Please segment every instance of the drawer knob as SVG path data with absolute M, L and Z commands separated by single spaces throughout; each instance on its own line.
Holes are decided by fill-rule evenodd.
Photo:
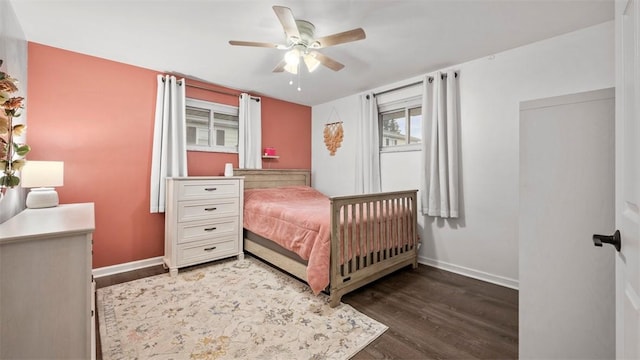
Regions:
M 218 189 L 214 187 L 215 188 L 205 188 L 205 191 L 214 191 Z
M 208 211 L 214 211 L 218 209 L 215 207 L 211 207 L 213 208 L 206 208 L 203 210 Z
M 216 249 L 216 248 L 214 245 L 213 247 L 205 248 L 204 251 L 212 251 Z
M 208 231 L 207 232 L 216 230 L 216 227 L 212 227 L 210 228 L 205 228 L 204 231 Z

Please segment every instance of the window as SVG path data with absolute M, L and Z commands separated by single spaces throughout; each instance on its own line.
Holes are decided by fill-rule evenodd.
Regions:
M 422 115 L 421 100 L 418 98 L 406 99 L 408 100 L 397 101 L 379 106 L 379 119 L 380 147 L 382 151 L 391 151 L 420 150 L 420 144 L 422 141 Z
M 238 126 L 239 122 L 238 113 L 238 108 L 233 106 L 223 105 L 205 101 L 187 98 L 186 103 L 186 126 L 187 150 L 219 152 L 238 152 Z

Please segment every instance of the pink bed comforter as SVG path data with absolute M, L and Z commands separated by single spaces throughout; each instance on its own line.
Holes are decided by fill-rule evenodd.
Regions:
M 290 186 L 286 187 L 265 189 L 247 189 L 244 193 L 244 228 L 256 234 L 271 240 L 283 247 L 298 254 L 301 258 L 308 261 L 307 272 L 307 280 L 313 292 L 317 294 L 329 284 L 330 240 L 330 201 L 328 197 L 312 188 L 303 186 Z

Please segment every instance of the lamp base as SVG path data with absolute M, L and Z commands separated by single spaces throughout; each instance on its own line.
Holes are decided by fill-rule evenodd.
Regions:
M 54 207 L 58 206 L 59 202 L 59 198 L 57 193 L 54 188 L 46 188 L 35 188 L 31 189 L 27 196 L 26 201 L 26 206 L 31 209 L 42 208 Z

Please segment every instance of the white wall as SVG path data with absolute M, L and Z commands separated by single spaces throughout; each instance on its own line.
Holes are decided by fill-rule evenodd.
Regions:
M 9 1 L 0 1 L 0 59 L 4 60 L 1 70 L 19 80 L 19 93 L 13 95 L 26 97 L 27 77 L 27 42 Z M 8 190 L 5 197 L 0 200 L 0 224 L 24 208 L 24 191 L 21 187 Z M 26 120 L 26 111 L 23 111 L 20 121 Z
M 461 183 L 462 217 L 457 220 L 434 220 L 428 217 L 419 223 L 424 231 L 419 261 L 471 276 L 513 287 L 518 286 L 518 125 L 520 101 L 554 96 L 614 86 L 614 29 L 612 21 L 451 67 L 459 71 L 461 132 Z M 355 138 L 354 127 L 359 115 L 359 96 L 355 95 L 312 107 L 312 165 L 314 186 L 328 195 L 346 194 L 354 191 Z M 405 187 L 418 189 L 420 179 L 419 172 L 420 152 L 406 152 L 391 154 L 382 154 L 383 191 Z M 329 156 L 322 141 L 323 124 L 327 122 L 334 108 L 344 123 L 345 132 L 342 146 L 333 157 Z M 414 82 L 420 78 L 413 78 L 373 90 L 375 92 Z
M 312 107 L 312 185 L 321 192 L 335 196 L 353 194 L 355 190 L 355 160 L 356 146 L 355 142 L 356 136 L 355 121 L 360 115 L 360 100 L 358 96 L 354 95 L 319 106 Z M 343 143 L 331 157 L 325 145 L 323 136 L 324 124 L 343 120 Z

